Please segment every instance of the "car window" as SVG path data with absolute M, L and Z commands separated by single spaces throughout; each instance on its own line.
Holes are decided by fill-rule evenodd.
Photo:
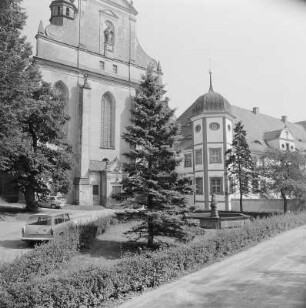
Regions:
M 34 216 L 30 217 L 27 223 L 29 225 L 48 225 L 48 226 L 52 224 L 52 220 L 51 217 L 47 216 Z

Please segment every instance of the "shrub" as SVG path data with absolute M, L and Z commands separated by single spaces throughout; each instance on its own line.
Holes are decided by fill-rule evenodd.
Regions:
M 185 273 L 199 269 L 217 260 L 286 230 L 306 223 L 306 212 L 299 215 L 291 214 L 284 216 L 274 216 L 261 220 L 257 219 L 240 229 L 221 230 L 211 237 L 183 246 L 151 252 L 147 251 L 136 256 L 124 258 L 119 264 L 109 268 L 103 268 L 95 267 L 62 277 L 51 278 L 45 277 L 30 281 L 22 282 L 18 281 L 7 286 L 4 290 L 0 291 L 0 306 L 17 308 L 22 307 L 106 307 L 113 301 L 134 292 L 140 292 L 148 288 L 155 287 L 180 276 Z
M 95 238 L 106 230 L 106 228 L 111 221 L 111 217 L 100 217 L 93 220 L 77 224 L 78 225 L 70 224 L 63 228 L 64 236 L 58 237 L 47 243 L 35 247 L 35 249 L 24 255 L 19 257 L 12 263 L 2 265 L 0 269 L 0 287 L 3 286 L 14 283 L 22 283 L 31 280 L 32 278 L 45 276 L 57 269 L 61 268 L 66 263 L 75 255 L 78 250 L 90 248 Z

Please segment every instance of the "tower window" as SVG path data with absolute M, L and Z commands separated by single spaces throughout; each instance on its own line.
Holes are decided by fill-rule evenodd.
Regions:
M 211 178 L 210 179 L 210 187 L 211 193 L 220 194 L 222 193 L 222 177 L 213 177 Z
M 210 148 L 209 150 L 210 158 L 210 162 L 211 164 L 216 163 L 222 163 L 221 152 L 222 152 L 221 148 Z
M 203 177 L 197 177 L 195 178 L 196 188 L 196 194 L 199 195 L 203 195 Z
M 117 65 L 113 65 L 113 73 L 117 74 L 118 72 L 118 66 Z
M 100 68 L 103 70 L 105 70 L 105 62 L 104 61 L 100 61 Z
M 59 5 L 57 8 L 57 15 L 61 15 L 61 7 Z
M 192 155 L 190 154 L 185 154 L 184 157 L 184 166 L 185 168 L 193 166 L 192 165 Z
M 202 163 L 202 149 L 196 149 L 195 152 L 195 164 L 197 165 L 201 165 Z
M 70 15 L 70 11 L 68 7 L 66 9 L 66 16 L 69 16 Z

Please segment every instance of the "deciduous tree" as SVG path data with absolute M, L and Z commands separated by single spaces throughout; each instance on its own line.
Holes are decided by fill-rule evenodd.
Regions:
M 0 17 L 0 149 L 0 170 L 11 174 L 17 182 L 20 189 L 25 194 L 26 206 L 31 212 L 37 209 L 36 196 L 44 197 L 52 188 L 66 193 L 69 183 L 67 171 L 71 169 L 71 149 L 66 142 L 65 129 L 66 122 L 69 118 L 65 111 L 65 100 L 58 95 L 49 84 L 42 81 L 41 76 L 31 58 L 31 47 L 26 41 L 25 37 L 21 36 L 21 31 L 25 23 L 26 17 L 20 6 L 21 0 L 3 0 L 1 4 Z
M 299 198 L 306 193 L 306 171 L 305 173 L 306 160 L 305 155 L 298 152 L 284 151 L 276 149 L 269 149 L 263 156 L 265 164 L 261 170 L 261 179 L 269 191 L 280 195 L 283 199 L 284 213 L 288 212 L 288 199 L 295 198 Z

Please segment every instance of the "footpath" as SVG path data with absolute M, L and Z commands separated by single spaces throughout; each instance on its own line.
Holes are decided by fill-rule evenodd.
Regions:
M 306 225 L 284 233 L 228 258 L 207 267 L 202 270 L 186 276 L 176 281 L 147 292 L 124 303 L 119 308 L 221 308 L 264 308 L 268 307 L 279 308 L 306 308 Z

